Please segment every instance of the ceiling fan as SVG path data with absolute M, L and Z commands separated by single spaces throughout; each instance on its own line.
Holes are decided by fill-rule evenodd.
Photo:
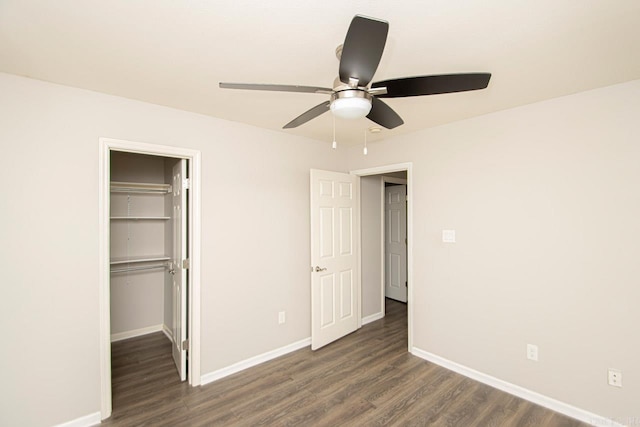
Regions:
M 388 129 L 392 129 L 405 123 L 401 117 L 381 99 L 440 94 L 485 89 L 491 77 L 491 73 L 474 73 L 431 75 L 385 80 L 371 83 L 381 58 L 387 38 L 389 24 L 385 21 L 360 15 L 356 15 L 352 20 L 340 53 L 340 46 L 337 51 L 340 57 L 339 75 L 334 88 L 291 85 L 228 83 L 219 83 L 219 88 L 271 91 L 314 93 L 330 95 L 330 99 L 312 108 L 285 125 L 284 129 L 297 127 L 330 110 L 336 116 L 343 118 L 357 118 L 366 117 L 372 121 Z

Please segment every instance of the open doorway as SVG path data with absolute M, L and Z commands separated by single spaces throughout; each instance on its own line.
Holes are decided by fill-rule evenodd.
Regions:
M 406 171 L 396 172 L 393 176 L 382 175 L 384 187 L 383 212 L 384 244 L 384 292 L 385 298 L 405 303 L 407 302 L 407 292 L 408 288 L 407 271 L 407 188 Z
M 186 379 L 188 354 L 182 343 L 188 339 L 187 321 L 188 271 L 182 263 L 190 257 L 187 251 L 188 208 L 187 198 L 188 192 L 187 160 L 181 158 L 165 157 L 111 150 L 110 159 L 110 280 L 111 342 L 120 342 L 120 347 L 136 338 L 161 331 L 171 343 L 171 354 L 175 364 L 177 374 L 182 382 Z
M 187 380 L 193 386 L 200 384 L 200 323 L 200 153 L 195 150 L 100 138 L 100 317 L 101 419 L 109 418 L 112 411 L 111 342 L 136 337 L 155 332 L 164 333 L 171 341 L 171 351 L 180 380 Z M 187 372 L 187 354 L 189 361 Z
M 396 303 L 407 304 L 408 351 L 412 350 L 412 264 L 412 234 L 411 163 L 404 163 L 354 171 L 350 172 L 360 177 L 361 247 L 360 259 L 361 279 L 361 300 L 362 323 L 366 324 L 385 317 L 385 308 Z M 396 290 L 395 294 L 387 295 L 390 287 Z M 396 229 L 392 228 L 395 220 Z M 397 186 L 392 192 L 388 190 Z

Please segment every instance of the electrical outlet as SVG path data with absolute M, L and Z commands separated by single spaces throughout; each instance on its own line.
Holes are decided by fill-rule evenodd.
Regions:
M 538 361 L 538 346 L 536 345 L 531 344 L 527 344 L 527 359 L 534 361 Z
M 611 368 L 609 368 L 608 371 L 608 384 L 615 387 L 622 387 L 622 372 L 619 370 Z
M 283 324 L 286 322 L 286 318 L 285 311 L 280 311 L 278 314 L 278 322 L 279 324 Z

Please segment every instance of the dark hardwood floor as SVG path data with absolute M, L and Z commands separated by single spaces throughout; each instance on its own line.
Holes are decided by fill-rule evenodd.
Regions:
M 498 426 L 573 427 L 587 425 L 467 378 L 407 353 L 407 328 L 406 305 L 387 299 L 385 318 L 367 325 L 356 332 L 315 352 L 303 349 L 201 387 L 193 388 L 180 382 L 172 360 L 170 343 L 162 332 L 115 343 L 112 348 L 113 415 L 102 426 L 252 426 L 261 425 L 286 426 Z

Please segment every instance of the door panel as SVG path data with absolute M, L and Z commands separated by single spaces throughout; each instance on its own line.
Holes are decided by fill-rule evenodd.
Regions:
M 353 310 L 354 303 L 353 302 L 354 296 L 353 294 L 354 286 L 352 278 L 352 271 L 345 271 L 340 273 L 341 305 L 341 319 L 344 320 L 354 315 Z
M 334 233 L 333 228 L 334 218 L 333 220 L 334 212 L 332 208 L 319 208 L 320 220 L 320 237 L 319 241 L 320 247 L 320 257 L 324 259 L 333 257 L 334 241 L 333 242 Z
M 311 275 L 312 317 L 312 349 L 317 349 L 357 329 L 358 325 L 358 292 L 357 249 L 359 222 L 357 211 L 356 182 L 357 177 L 347 174 L 325 171 L 311 170 L 311 251 L 312 271 Z M 315 267 L 319 267 L 321 271 L 316 271 Z
M 406 217 L 407 213 L 406 208 L 406 185 L 393 185 L 385 188 L 385 296 L 403 302 L 407 302 L 407 247 L 406 242 L 407 232 Z
M 173 252 L 172 256 L 173 276 L 173 319 L 172 330 L 174 342 L 172 353 L 181 381 L 186 380 L 187 362 L 187 351 L 182 348 L 183 341 L 187 339 L 187 295 L 188 289 L 187 272 L 183 265 L 183 260 L 187 258 L 187 216 L 185 210 L 187 206 L 186 191 L 183 187 L 183 181 L 186 177 L 186 160 L 182 159 L 173 168 L 172 192 L 173 215 Z
M 324 275 L 320 280 L 321 292 L 321 317 L 320 324 L 323 329 L 331 326 L 335 324 L 335 274 Z
M 340 256 L 347 256 L 352 254 L 353 237 L 352 222 L 352 208 L 340 208 L 340 236 L 339 240 L 340 244 Z

